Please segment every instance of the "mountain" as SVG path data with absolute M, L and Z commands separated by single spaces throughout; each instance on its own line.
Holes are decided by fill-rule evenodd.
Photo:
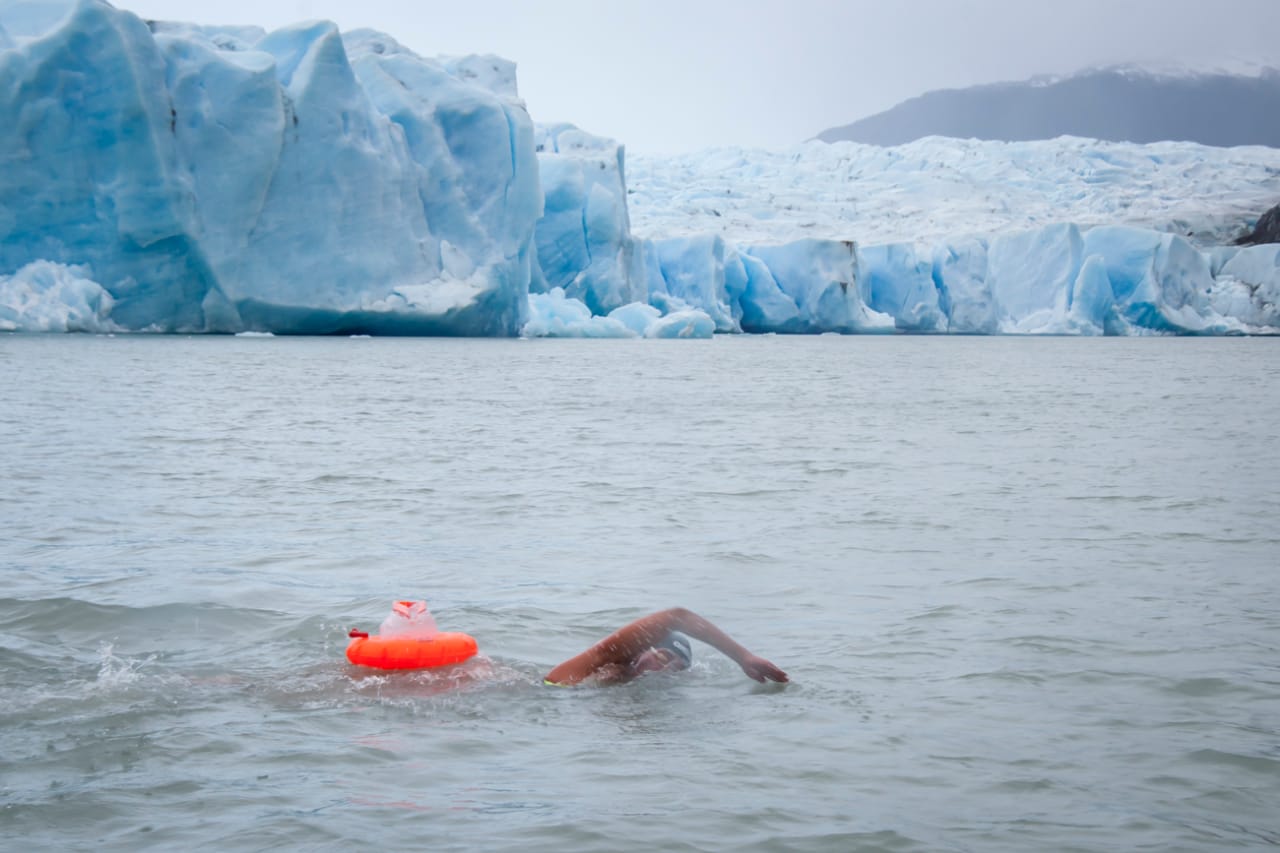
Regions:
M 1199 73 L 1162 74 L 1128 68 L 1108 68 L 1087 71 L 1063 78 L 1045 78 L 930 92 L 855 123 L 823 131 L 816 138 L 829 143 L 844 140 L 886 146 L 899 145 L 930 135 L 1012 141 L 1050 139 L 1065 135 L 1126 142 L 1190 141 L 1213 146 L 1263 145 L 1280 148 L 1280 70 L 1266 69 L 1257 74 Z

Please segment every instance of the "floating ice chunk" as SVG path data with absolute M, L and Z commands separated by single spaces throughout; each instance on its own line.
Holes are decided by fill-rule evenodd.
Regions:
M 644 336 L 649 327 L 661 317 L 661 310 L 645 303 L 633 302 L 615 309 L 609 313 L 608 317 L 621 323 L 639 336 Z
M 593 315 L 589 308 L 580 300 L 567 296 L 562 288 L 554 288 L 548 293 L 530 293 L 529 298 L 529 319 L 525 325 L 522 334 L 527 337 L 618 338 L 637 338 L 643 331 L 633 329 L 617 317 Z
M 103 333 L 121 331 L 109 318 L 114 302 L 109 293 L 99 284 L 91 279 L 88 269 L 37 260 L 10 276 L 0 275 L 0 331 L 39 332 L 84 332 Z
M 524 328 L 524 337 L 630 338 L 638 337 L 661 338 L 710 338 L 715 332 L 715 324 L 704 311 L 686 306 L 677 300 L 671 302 L 672 309 L 665 315 L 656 307 L 638 302 L 619 307 L 606 316 L 593 315 L 586 305 L 579 300 L 567 297 L 562 289 L 554 288 L 547 294 L 530 293 L 530 319 Z
M 669 339 L 712 338 L 716 330 L 716 324 L 709 315 L 698 309 L 686 309 L 667 314 L 651 324 L 646 331 L 645 337 Z

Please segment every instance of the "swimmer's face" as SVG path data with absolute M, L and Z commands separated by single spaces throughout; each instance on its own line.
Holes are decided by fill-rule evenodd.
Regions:
M 632 664 L 632 671 L 636 674 L 664 671 L 676 671 L 685 669 L 686 665 L 683 659 L 670 649 L 662 648 L 650 648 L 637 657 Z

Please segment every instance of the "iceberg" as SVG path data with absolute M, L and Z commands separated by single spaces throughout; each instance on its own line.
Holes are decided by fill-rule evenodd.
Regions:
M 1280 196 L 1280 150 L 1260 147 L 1218 149 L 1187 143 L 1126 144 L 1074 138 L 1017 143 L 931 138 L 896 147 L 813 142 L 780 152 L 726 149 L 668 158 L 629 157 L 623 144 L 565 123 L 535 124 L 519 97 L 514 63 L 489 55 L 425 59 L 381 33 L 313 21 L 279 29 L 146 22 L 101 0 L 0 0 L 0 332 L 150 332 L 700 338 L 723 333 L 844 334 L 1275 334 L 1280 326 L 1280 257 L 1274 245 L 1227 246 Z
M 658 319 L 646 329 L 645 337 L 668 339 L 702 339 L 711 338 L 716 329 L 714 321 L 704 312 L 697 309 L 683 309 L 670 312 Z
M 123 330 L 110 320 L 115 301 L 98 283 L 86 278 L 86 270 L 45 261 L 34 261 L 11 275 L 0 275 L 0 331 L 69 332 L 109 333 Z
M 515 76 L 507 61 L 489 57 L 490 76 L 418 57 L 384 36 L 361 31 L 344 37 L 329 22 L 303 24 L 270 33 L 148 24 L 99 0 L 78 0 L 54 18 L 47 3 L 6 6 L 5 31 L 24 33 L 23 41 L 0 57 L 0 201 L 0 275 L 41 260 L 80 268 L 112 297 L 111 321 L 126 329 L 156 331 L 516 335 L 525 322 L 533 253 L 532 231 L 542 206 L 531 120 L 511 90 L 493 82 Z
M 615 309 L 606 316 L 594 315 L 582 301 L 566 295 L 562 288 L 554 288 L 547 294 L 530 293 L 530 318 L 523 330 L 524 336 L 542 338 L 711 338 L 716 330 L 715 323 L 704 311 L 691 308 L 679 308 L 665 314 L 647 303 L 633 302 Z
M 592 135 L 567 123 L 538 128 L 536 145 L 545 211 L 536 224 L 535 234 L 541 281 L 535 280 L 532 290 L 544 293 L 558 287 L 600 315 L 645 297 L 644 257 L 631 234 L 626 198 L 624 147 L 612 140 Z
M 594 315 L 588 306 L 580 300 L 566 295 L 562 288 L 556 287 L 546 294 L 530 293 L 530 317 L 522 330 L 526 337 L 595 338 L 625 338 L 642 336 L 647 323 L 638 330 L 632 326 L 610 316 Z

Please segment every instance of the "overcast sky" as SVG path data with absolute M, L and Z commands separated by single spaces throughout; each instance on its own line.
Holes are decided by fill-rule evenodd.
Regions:
M 674 153 L 722 145 L 780 148 L 880 111 L 925 91 L 1069 72 L 1100 64 L 1135 63 L 1205 67 L 1280 66 L 1280 0 L 795 0 L 638 0 L 634 2 L 527 0 L 217 0 L 116 0 L 116 4 L 146 17 L 214 24 L 256 24 L 270 29 L 302 20 L 326 17 L 346 30 L 364 26 L 384 31 L 422 55 L 494 53 L 517 62 L 519 87 L 535 122 L 570 121 L 591 132 L 618 138 L 633 152 Z

